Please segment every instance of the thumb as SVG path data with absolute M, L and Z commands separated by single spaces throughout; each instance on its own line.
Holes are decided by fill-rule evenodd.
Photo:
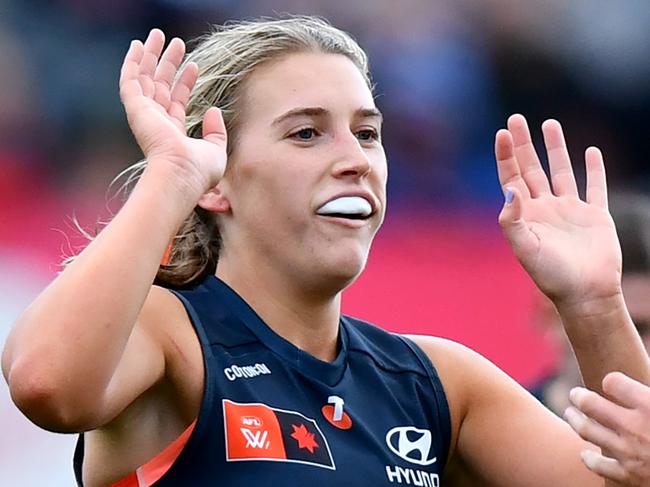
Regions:
M 511 187 L 507 187 L 505 191 L 505 203 L 499 215 L 499 223 L 506 237 L 510 242 L 517 253 L 517 249 L 526 248 L 530 244 L 535 244 L 529 240 L 534 239 L 523 217 L 521 192 L 517 188 Z
M 220 109 L 216 107 L 211 107 L 205 113 L 202 126 L 202 133 L 203 139 L 221 146 L 226 146 L 227 142 L 227 135 L 224 120 Z

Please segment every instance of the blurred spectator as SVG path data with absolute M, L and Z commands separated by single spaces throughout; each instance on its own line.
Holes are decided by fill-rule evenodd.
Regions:
M 260 1 L 150 0 L 143 2 L 107 1 L 54 0 L 4 0 L 0 38 L 4 46 L 0 61 L 4 91 L 2 102 L 0 152 L 13 145 L 39 154 L 30 160 L 68 193 L 80 186 L 68 175 L 81 172 L 98 186 L 139 156 L 127 129 L 117 95 L 118 70 L 125 46 L 132 37 L 141 37 L 152 26 L 160 27 L 170 34 L 190 38 L 227 19 L 287 12 L 320 14 L 352 32 L 369 51 L 377 88 L 378 103 L 386 115 L 385 140 L 391 168 L 389 187 L 393 203 L 401 206 L 414 202 L 447 207 L 499 206 L 492 161 L 492 136 L 510 112 L 525 112 L 535 132 L 543 119 L 551 116 L 562 120 L 577 162 L 587 144 L 597 143 L 604 147 L 611 181 L 621 185 L 632 182 L 639 190 L 650 190 L 650 169 L 641 163 L 650 152 L 646 135 L 650 109 L 650 66 L 644 59 L 649 39 L 650 3 L 632 0 L 623 7 L 602 1 L 586 6 L 584 0 L 569 4 L 557 0 L 548 2 L 409 0 L 397 3 L 389 0 L 329 1 L 264 0 Z M 83 154 L 103 136 L 122 149 L 92 164 L 73 155 Z

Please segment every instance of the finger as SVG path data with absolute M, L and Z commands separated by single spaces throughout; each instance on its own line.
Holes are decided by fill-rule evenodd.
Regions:
M 650 389 L 645 385 L 619 372 L 613 372 L 608 374 L 602 381 L 603 391 L 613 400 L 622 406 L 630 409 L 646 407 L 650 404 Z
M 544 140 L 548 156 L 551 178 L 554 194 L 558 196 L 573 196 L 578 197 L 578 192 L 575 178 L 561 125 L 558 121 L 550 119 L 545 121 L 542 125 Z
M 133 40 L 130 45 L 121 68 L 119 85 L 120 87 L 120 96 L 123 102 L 130 97 L 142 94 L 142 90 L 138 81 L 139 71 L 139 67 L 144 51 L 143 44 L 138 40 Z
M 514 144 L 514 151 L 522 176 L 526 183 L 532 196 L 535 197 L 551 193 L 549 182 L 540 162 L 532 142 L 529 129 L 525 118 L 521 114 L 516 114 L 509 117 L 507 124 L 508 128 L 512 135 Z
M 153 98 L 155 94 L 155 86 L 153 78 L 156 67 L 165 42 L 164 35 L 159 29 L 153 29 L 150 33 L 144 44 L 144 51 L 142 59 L 140 63 L 140 72 L 139 79 L 144 95 L 148 97 Z
M 159 29 L 152 29 L 149 34 L 144 44 L 144 53 L 140 65 L 140 74 L 146 76 L 153 78 L 157 64 L 163 49 L 165 41 L 164 33 Z
M 221 111 L 216 107 L 212 107 L 207 110 L 202 125 L 203 137 L 204 139 L 217 144 L 226 146 L 227 140 L 227 135 L 225 125 Z
M 606 176 L 603 158 L 601 151 L 595 147 L 588 147 L 585 153 L 586 177 L 587 181 L 586 198 L 587 202 L 602 208 L 607 209 L 608 205 L 608 201 L 606 180 Z
M 180 38 L 174 38 L 170 43 L 162 55 L 154 73 L 155 91 L 154 99 L 167 110 L 171 99 L 171 91 L 174 78 L 183 59 L 185 52 L 185 44 Z
M 514 187 L 507 187 L 505 193 L 506 200 L 499 217 L 499 222 L 506 237 L 510 242 L 517 256 L 518 255 L 527 254 L 535 251 L 537 244 L 537 239 L 530 231 L 523 217 L 522 198 L 520 191 Z
M 629 418 L 630 410 L 620 406 L 596 393 L 581 387 L 575 387 L 570 391 L 569 398 L 570 402 L 579 410 L 590 418 L 610 429 L 620 433 L 627 430 L 626 422 Z
M 189 61 L 179 76 L 173 88 L 170 96 L 171 101 L 168 112 L 173 118 L 182 121 L 184 125 L 187 104 L 189 101 L 192 90 L 198 77 L 198 64 Z
M 621 446 L 621 438 L 615 432 L 592 420 L 573 406 L 565 409 L 564 418 L 578 435 L 585 440 L 592 443 L 605 450 L 612 452 L 620 452 Z
M 160 59 L 156 68 L 154 77 L 155 81 L 164 85 L 171 91 L 172 85 L 177 72 L 185 53 L 185 43 L 179 38 L 174 38 L 167 47 Z
M 605 456 L 597 452 L 590 450 L 585 450 L 581 452 L 581 458 L 586 467 L 595 473 L 613 481 L 624 482 L 627 480 L 627 475 L 625 470 L 617 460 Z
M 511 133 L 505 129 L 501 129 L 496 133 L 495 140 L 495 153 L 497 164 L 498 177 L 504 194 L 507 187 L 513 187 L 517 188 L 524 198 L 530 198 L 530 193 L 526 184 L 520 173 L 520 169 L 514 154 L 514 145 Z
M 128 79 L 136 79 L 139 74 L 140 64 L 144 51 L 144 47 L 141 41 L 137 40 L 133 40 L 130 45 L 125 56 L 121 69 L 120 76 L 120 81 Z

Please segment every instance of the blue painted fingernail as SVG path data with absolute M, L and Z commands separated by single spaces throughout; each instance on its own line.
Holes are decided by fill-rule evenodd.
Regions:
M 509 188 L 507 188 L 505 192 L 505 200 L 506 204 L 511 204 L 514 198 L 514 194 L 513 191 Z

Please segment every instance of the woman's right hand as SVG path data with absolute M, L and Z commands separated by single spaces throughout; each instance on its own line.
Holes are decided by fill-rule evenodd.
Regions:
M 178 75 L 185 52 L 185 44 L 180 38 L 174 38 L 163 53 L 165 37 L 162 31 L 153 28 L 144 44 L 137 39 L 132 42 L 123 62 L 120 80 L 120 96 L 124 105 L 129 125 L 151 168 L 170 168 L 173 174 L 180 176 L 183 191 L 189 191 L 197 198 L 217 184 L 224 172 L 227 158 L 226 152 L 227 134 L 220 110 L 215 107 L 209 108 L 203 118 L 203 139 L 188 137 L 185 126 L 186 108 L 190 95 L 198 76 L 198 65 L 190 61 Z

